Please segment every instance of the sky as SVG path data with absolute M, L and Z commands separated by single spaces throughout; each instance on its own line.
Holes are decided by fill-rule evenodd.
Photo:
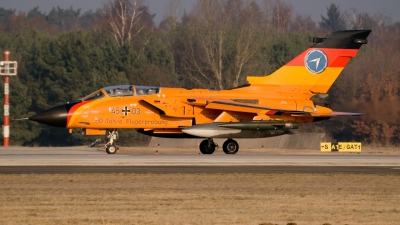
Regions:
M 371 14 L 380 13 L 391 17 L 392 22 L 400 21 L 400 0 L 282 0 L 282 1 L 290 4 L 294 7 L 294 12 L 303 15 L 309 15 L 316 22 L 321 20 L 321 14 L 326 17 L 326 9 L 332 2 L 339 6 L 341 13 L 352 8 L 357 9 L 358 12 L 366 12 Z M 60 6 L 62 8 L 67 8 L 71 6 L 75 9 L 81 9 L 82 13 L 91 9 L 95 11 L 96 9 L 101 7 L 108 0 L 0 0 L 0 7 L 7 9 L 15 9 L 18 11 L 24 11 L 26 12 L 35 7 L 39 6 L 40 11 L 48 13 L 52 7 Z M 151 13 L 156 14 L 155 21 L 157 26 L 164 17 L 165 13 L 169 12 L 171 7 L 169 6 L 170 0 L 146 0 L 148 6 Z M 180 0 L 180 5 L 178 12 L 181 16 L 184 11 L 189 12 L 196 0 Z

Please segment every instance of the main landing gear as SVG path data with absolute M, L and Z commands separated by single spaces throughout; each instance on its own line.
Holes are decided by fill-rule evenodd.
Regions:
M 116 144 L 115 140 L 119 139 L 118 138 L 118 133 L 116 129 L 114 129 L 108 132 L 110 133 L 107 136 L 107 137 L 109 141 L 105 144 L 107 154 L 115 154 L 119 148 Z
M 213 154 L 217 145 L 214 142 L 212 138 L 208 138 L 208 139 L 203 140 L 200 144 L 199 148 L 201 153 L 204 154 Z
M 238 144 L 235 140 L 231 139 L 229 139 L 225 141 L 223 145 L 223 151 L 227 154 L 235 154 L 237 153 L 239 149 L 239 145 Z
M 212 138 L 208 138 L 208 139 L 203 140 L 200 144 L 199 148 L 201 153 L 204 154 L 213 154 L 217 145 L 213 140 Z M 223 151 L 227 154 L 235 154 L 237 153 L 239 149 L 239 145 L 238 144 L 235 140 L 231 139 L 229 139 L 225 141 L 223 145 Z

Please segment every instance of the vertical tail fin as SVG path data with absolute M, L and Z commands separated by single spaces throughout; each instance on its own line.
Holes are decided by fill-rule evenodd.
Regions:
M 325 38 L 313 38 L 317 43 L 268 76 L 258 77 L 248 76 L 247 79 L 250 84 L 257 85 L 271 85 L 288 86 L 291 90 L 295 90 L 303 92 L 322 93 L 326 93 L 347 64 L 351 58 L 355 57 L 359 49 L 363 44 L 367 44 L 367 38 L 372 30 L 349 30 L 347 31 L 338 31 L 333 33 Z

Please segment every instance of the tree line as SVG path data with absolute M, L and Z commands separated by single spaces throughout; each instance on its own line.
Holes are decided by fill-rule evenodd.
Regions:
M 351 9 L 341 12 L 339 6 L 334 4 L 327 6 L 326 15 L 321 15 L 321 21 L 314 22 L 309 16 L 296 13 L 291 5 L 279 0 L 260 1 L 244 0 L 197 0 L 192 10 L 179 17 L 174 9 L 157 25 L 144 0 L 110 0 L 97 10 L 82 13 L 80 9 L 54 7 L 49 13 L 43 13 L 38 6 L 26 13 L 0 7 L 0 49 L 11 51 L 10 60 L 18 61 L 18 76 L 10 78 L 10 104 L 11 118 L 22 118 L 31 116 L 53 106 L 78 99 L 104 86 L 120 84 L 129 84 L 193 88 L 226 89 L 245 83 L 246 75 L 264 75 L 269 74 L 312 45 L 312 36 L 323 37 L 336 30 L 353 29 L 372 29 L 368 45 L 361 48 L 357 57 L 350 62 L 329 92 L 328 101 L 335 110 L 366 112 L 367 117 L 334 119 L 301 127 L 300 132 L 326 132 L 337 141 L 357 141 L 382 146 L 392 146 L 400 143 L 400 90 L 400 68 L 396 65 L 400 58 L 400 23 L 378 13 L 372 15 Z M 30 145 L 51 146 L 87 144 L 94 138 L 81 136 L 77 130 L 71 136 L 66 129 L 55 128 L 27 121 L 11 121 L 11 145 Z M 119 143 L 125 145 L 142 145 L 148 143 L 149 138 L 129 130 L 122 130 Z M 171 7 L 177 6 L 175 1 L 171 1 Z

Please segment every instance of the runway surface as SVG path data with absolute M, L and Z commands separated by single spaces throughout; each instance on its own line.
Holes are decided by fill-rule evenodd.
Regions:
M 276 154 L 248 155 L 244 154 L 228 155 L 200 155 L 196 153 L 183 155 L 129 154 L 120 154 L 110 155 L 92 148 L 82 147 L 60 148 L 34 148 L 14 147 L 6 148 L 2 147 L 0 151 L 0 173 L 6 174 L 11 173 L 17 174 L 24 173 L 391 173 L 400 174 L 400 155 L 379 155 L 347 154 L 334 153 L 303 155 L 299 154 L 287 155 Z

